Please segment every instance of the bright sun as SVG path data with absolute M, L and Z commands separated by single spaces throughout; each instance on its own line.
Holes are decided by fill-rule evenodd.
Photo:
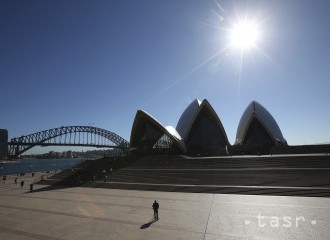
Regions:
M 245 21 L 246 22 L 241 22 L 234 26 L 232 30 L 230 32 L 230 36 L 231 44 L 234 48 L 238 48 L 242 50 L 249 49 L 253 47 L 255 47 L 259 37 L 259 33 L 258 29 L 257 24 L 253 22 L 249 22 Z

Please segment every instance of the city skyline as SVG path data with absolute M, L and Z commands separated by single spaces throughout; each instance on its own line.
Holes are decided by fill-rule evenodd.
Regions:
M 109 130 L 129 140 L 134 117 L 138 109 L 143 109 L 155 117 L 165 126 L 170 125 L 175 127 L 182 112 L 195 99 L 207 99 L 219 116 L 231 144 L 235 142 L 237 127 L 244 110 L 252 100 L 256 100 L 266 107 L 275 119 L 289 145 L 330 143 L 329 80 L 330 73 L 328 56 L 330 48 L 328 41 L 330 30 L 327 26 L 330 20 L 327 10 L 330 6 L 328 1 L 191 1 L 128 1 L 62 1 L 52 2 L 30 1 L 1 1 L 0 6 L 0 29 L 1 67 L 0 76 L 2 80 L 1 107 L 3 111 L 0 128 L 8 129 L 9 139 L 56 127 L 74 125 L 91 125 Z M 259 34 L 255 47 L 243 50 L 231 47 L 230 31 L 241 19 L 257 22 Z

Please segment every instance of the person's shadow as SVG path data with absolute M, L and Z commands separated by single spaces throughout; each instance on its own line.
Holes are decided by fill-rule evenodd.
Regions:
M 147 223 L 143 224 L 140 228 L 141 229 L 145 229 L 149 227 L 158 220 L 152 219 L 154 220 L 152 220 Z

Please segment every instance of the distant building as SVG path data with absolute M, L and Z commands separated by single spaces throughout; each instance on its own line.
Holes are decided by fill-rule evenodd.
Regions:
M 7 159 L 8 153 L 8 131 L 5 129 L 0 129 L 0 159 L 2 160 Z
M 182 114 L 177 124 L 176 128 L 162 125 L 159 121 L 144 110 L 138 110 L 135 117 L 132 128 L 131 133 L 130 145 L 132 149 L 144 154 L 155 153 L 172 153 L 200 155 L 224 155 L 228 154 L 228 146 L 230 146 L 226 133 L 220 119 L 210 104 L 205 98 L 203 101 L 196 99 L 189 105 Z M 288 145 L 283 136 L 275 120 L 267 110 L 260 104 L 253 100 L 244 112 L 240 121 L 237 132 L 235 146 L 269 147 L 283 145 Z
M 66 158 L 73 158 L 73 152 L 69 150 L 70 151 L 66 151 L 66 152 L 62 154 L 65 155 Z

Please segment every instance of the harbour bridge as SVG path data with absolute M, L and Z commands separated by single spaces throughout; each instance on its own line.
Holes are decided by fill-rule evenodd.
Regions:
M 86 147 L 109 148 L 118 148 L 126 152 L 129 148 L 129 142 L 123 138 L 116 134 L 110 131 L 100 128 L 89 126 L 63 126 L 61 127 L 47 130 L 34 133 L 29 135 L 23 136 L 16 138 L 12 138 L 8 143 L 8 152 L 9 158 L 16 158 L 23 153 L 32 148 L 36 146 L 82 146 Z

